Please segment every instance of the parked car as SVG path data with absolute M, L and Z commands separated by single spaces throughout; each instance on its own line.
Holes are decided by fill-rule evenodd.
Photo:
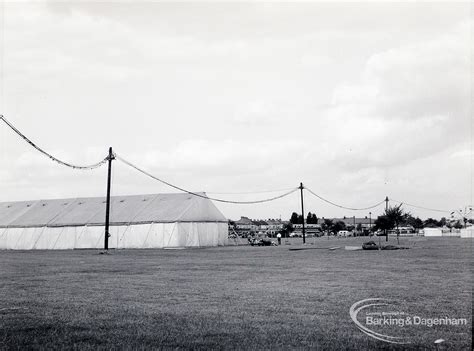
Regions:
M 363 243 L 362 247 L 364 251 L 365 250 L 378 250 L 379 248 L 377 244 L 373 241 L 368 241 L 370 242 Z

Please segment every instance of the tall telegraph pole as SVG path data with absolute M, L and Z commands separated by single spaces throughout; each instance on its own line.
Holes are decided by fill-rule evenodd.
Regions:
M 373 213 L 369 212 L 369 236 L 373 235 L 372 234 L 372 229 L 371 231 L 372 227 L 371 214 Z
M 301 203 L 302 221 L 302 228 L 303 240 L 303 244 L 305 244 L 305 222 L 304 207 L 303 190 L 304 188 L 302 183 L 301 181 L 299 189 L 300 188 Z
M 386 196 L 385 203 L 386 203 L 385 208 L 385 214 L 387 213 L 389 200 L 388 196 Z M 386 231 L 385 235 L 386 233 L 386 241 L 388 241 L 388 232 L 389 231 L 385 230 Z
M 112 147 L 109 147 L 108 162 L 108 170 L 107 185 L 106 206 L 105 228 L 104 246 L 104 250 L 108 251 L 108 239 L 110 235 L 109 232 L 110 209 L 110 196 L 111 182 L 112 160 L 115 158 L 112 151 Z

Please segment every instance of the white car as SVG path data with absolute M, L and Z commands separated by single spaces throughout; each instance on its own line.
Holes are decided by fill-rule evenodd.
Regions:
M 352 236 L 352 232 L 345 230 L 340 230 L 337 234 L 337 236 L 348 237 Z

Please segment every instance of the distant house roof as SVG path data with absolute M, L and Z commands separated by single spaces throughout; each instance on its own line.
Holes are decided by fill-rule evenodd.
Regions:
M 226 218 L 209 199 L 199 197 L 183 193 L 118 196 L 111 197 L 110 225 L 169 222 L 227 222 Z M 106 204 L 104 197 L 90 197 L 88 198 L 78 198 L 8 202 L 0 202 L 0 227 L 28 227 L 61 226 L 104 225 Z
M 284 223 L 280 220 L 279 220 L 270 219 L 266 221 L 268 225 L 280 225 Z
M 241 216 L 241 218 L 240 219 L 235 221 L 235 225 L 249 225 L 253 224 L 253 221 L 247 217 Z
M 362 224 L 367 224 L 367 225 L 371 223 L 374 224 L 374 218 L 370 219 L 371 218 L 364 218 L 366 217 L 358 218 L 356 217 L 354 221 L 354 217 L 347 217 L 345 218 L 332 218 L 331 220 L 334 222 L 341 221 L 345 223 L 346 225 L 350 225 L 353 226 L 355 220 L 355 225 Z
M 254 225 L 258 225 L 258 226 L 262 225 L 266 225 L 269 224 L 265 221 L 261 220 L 254 220 L 252 221 Z
M 272 219 L 264 220 L 256 219 L 252 220 L 247 217 L 243 216 L 238 220 L 234 221 L 235 225 L 254 225 L 258 226 L 265 225 L 280 225 L 289 223 L 289 221 L 284 221 L 277 219 Z

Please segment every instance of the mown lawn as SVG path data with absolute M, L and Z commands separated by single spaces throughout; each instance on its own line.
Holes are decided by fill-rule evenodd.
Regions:
M 439 349 L 471 349 L 472 241 L 458 238 L 436 238 L 400 239 L 412 249 L 395 251 L 356 251 L 312 249 L 326 247 L 361 244 L 363 238 L 333 239 L 317 238 L 306 250 L 294 251 L 301 239 L 279 247 L 253 247 L 247 246 L 176 250 L 119 250 L 103 256 L 92 250 L 60 251 L 0 251 L 0 348 L 5 349 L 67 349 L 166 348 L 205 349 L 286 349 L 290 348 L 335 349 L 394 349 L 398 346 L 373 339 L 359 331 L 349 317 L 349 306 L 361 299 L 381 297 L 398 300 L 412 312 L 429 317 L 443 317 L 468 318 L 468 325 L 463 327 L 436 326 L 409 329 L 413 342 L 405 347 L 421 349 L 435 349 L 434 341 L 439 338 L 446 339 Z

